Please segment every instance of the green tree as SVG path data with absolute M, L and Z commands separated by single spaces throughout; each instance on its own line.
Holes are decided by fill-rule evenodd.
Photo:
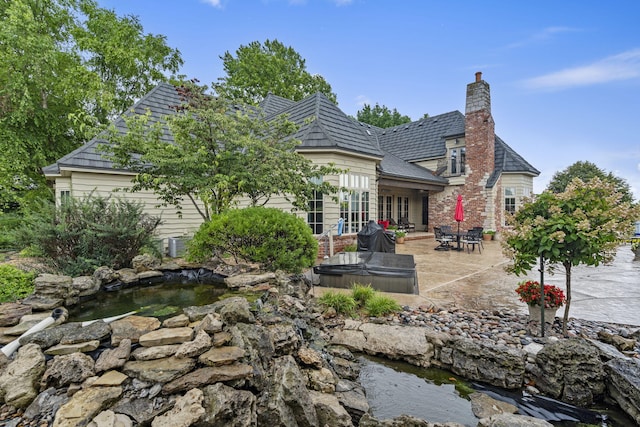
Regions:
M 123 111 L 133 98 L 142 96 L 160 80 L 165 80 L 164 72 L 176 73 L 182 62 L 178 51 L 168 48 L 163 36 L 145 35 L 136 18 L 118 18 L 111 12 L 98 8 L 94 0 L 15 0 L 0 2 L 0 148 L 0 208 L 5 210 L 23 204 L 28 195 L 40 195 L 47 192 L 40 169 L 74 149 L 94 134 L 96 125 L 108 123 L 108 118 Z
M 392 110 L 385 106 L 381 106 L 377 103 L 372 109 L 369 104 L 365 104 L 362 109 L 357 112 L 357 120 L 361 122 L 370 124 L 382 128 L 387 128 L 411 122 L 411 118 L 405 115 L 401 115 L 395 108 Z
M 552 269 L 556 265 L 563 265 L 566 275 L 566 286 L 567 298 L 563 321 L 563 331 L 565 335 L 571 302 L 571 267 L 581 264 L 595 266 L 612 261 L 620 240 L 630 235 L 634 222 L 640 215 L 640 207 L 622 201 L 623 195 L 616 191 L 613 184 L 596 177 L 586 183 L 576 178 L 570 182 L 565 191 L 558 193 L 546 191 L 539 195 L 532 201 L 526 203 L 510 218 L 509 227 L 503 231 L 504 252 L 514 261 L 511 270 L 517 275 L 525 273 L 535 267 L 539 258 L 543 258 Z
M 610 172 L 606 172 L 594 164 L 588 161 L 578 161 L 565 169 L 554 174 L 547 188 L 550 192 L 559 193 L 565 191 L 566 187 L 574 178 L 578 178 L 585 182 L 587 182 L 596 177 L 604 181 L 611 182 L 618 193 L 622 194 L 621 201 L 632 202 L 633 198 L 629 184 L 622 178 L 616 176 Z
M 206 222 L 215 214 L 219 214 L 229 209 L 242 197 L 250 198 L 252 206 L 263 205 L 276 195 L 284 196 L 297 209 L 306 210 L 314 191 L 330 194 L 336 193 L 338 188 L 321 180 L 322 176 L 341 172 L 332 165 L 318 166 L 293 150 L 300 142 L 289 137 L 297 128 L 283 116 L 266 123 L 262 117 L 248 114 L 231 106 L 224 98 L 211 96 L 206 93 L 207 87 L 185 84 L 179 88 L 184 101 L 175 114 L 164 118 L 174 141 L 165 140 L 163 123 L 150 124 L 148 115 L 135 115 L 125 119 L 129 131 L 123 135 L 112 129 L 109 139 L 112 144 L 102 147 L 116 165 L 137 172 L 131 191 L 153 190 L 166 205 L 173 205 L 180 214 L 184 199 L 190 200 Z
M 332 102 L 337 103 L 337 97 L 332 91 L 331 87 L 321 75 L 311 74 L 306 70 L 305 60 L 292 47 L 288 47 L 277 40 L 266 40 L 263 45 L 257 41 L 251 42 L 247 46 L 241 45 L 235 52 L 235 57 L 228 51 L 221 57 L 226 76 L 219 79 L 220 83 L 215 86 L 215 91 L 220 95 L 228 99 L 241 104 L 257 105 L 270 93 L 295 101 L 303 99 L 317 92 L 321 92 L 329 98 Z

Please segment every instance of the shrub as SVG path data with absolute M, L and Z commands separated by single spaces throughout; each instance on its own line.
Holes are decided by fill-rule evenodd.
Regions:
M 357 304 L 356 300 L 351 296 L 347 294 L 332 291 L 328 291 L 322 295 L 319 299 L 320 304 L 324 306 L 333 308 L 338 314 L 352 315 L 355 311 Z
M 364 285 L 356 283 L 352 287 L 352 295 L 354 299 L 358 304 L 360 306 L 364 306 L 366 302 L 374 296 L 377 292 L 369 285 Z
M 318 251 L 318 244 L 312 233 L 311 228 L 301 219 L 294 215 L 275 208 L 252 207 L 243 209 L 232 209 L 217 216 L 210 221 L 203 224 L 188 244 L 187 258 L 194 261 L 202 261 L 215 257 L 222 259 L 230 254 L 236 262 L 240 260 L 260 263 L 268 270 L 274 271 L 279 269 L 289 272 L 297 273 L 315 264 Z
M 356 252 L 357 250 L 357 245 L 354 243 L 350 243 L 352 244 L 345 245 L 343 249 L 344 252 Z
M 398 311 L 402 309 L 400 305 L 396 301 L 389 297 L 382 295 L 376 293 L 376 294 L 366 301 L 364 307 L 367 312 L 369 316 L 376 317 L 382 316 Z
M 12 302 L 25 297 L 33 293 L 34 287 L 34 283 L 33 282 L 36 274 L 31 272 L 25 272 L 11 265 L 6 264 L 4 265 L 0 265 L 0 303 L 5 302 Z
M 14 213 L 0 213 L 0 250 L 13 250 L 18 248 L 15 239 L 14 230 L 20 226 L 22 219 L 18 214 Z
M 145 214 L 141 203 L 124 199 L 89 195 L 82 199 L 68 199 L 58 206 L 51 203 L 41 203 L 38 208 L 25 213 L 24 223 L 16 232 L 17 241 L 23 246 L 42 253 L 55 267 L 66 274 L 74 276 L 92 273 L 97 267 L 107 265 L 116 269 L 130 266 L 132 259 L 140 253 L 141 248 L 152 244 L 154 231 L 160 223 L 159 218 Z

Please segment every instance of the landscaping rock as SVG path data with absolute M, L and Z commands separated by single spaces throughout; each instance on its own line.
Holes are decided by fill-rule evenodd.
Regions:
M 315 391 L 310 391 L 310 396 L 317 414 L 318 420 L 320 426 L 345 427 L 353 427 L 354 425 L 350 416 L 344 407 L 340 403 L 336 396 L 332 394 Z
M 131 339 L 123 339 L 115 349 L 106 349 L 101 353 L 96 361 L 95 366 L 96 372 L 101 372 L 121 368 L 129 359 L 131 352 Z
M 468 379 L 477 380 L 508 389 L 520 388 L 524 383 L 524 378 L 526 354 L 523 350 L 518 350 L 490 343 L 478 342 L 468 339 L 462 339 L 451 342 L 451 358 L 441 359 L 451 371 Z
M 98 414 L 88 425 L 88 427 L 132 427 L 133 423 L 129 417 L 123 414 L 117 414 L 110 410 L 106 410 Z
M 186 374 L 164 385 L 161 391 L 165 394 L 171 394 L 192 388 L 205 386 L 220 382 L 231 382 L 248 378 L 252 375 L 253 371 L 251 365 L 241 364 L 234 364 L 221 366 L 200 368 Z
M 164 328 L 152 331 L 140 336 L 139 341 L 140 345 L 146 347 L 150 347 L 162 345 L 181 344 L 190 341 L 193 337 L 194 332 L 192 328 L 186 327 L 182 327 L 180 328 Z
M 273 360 L 273 368 L 269 377 L 270 381 L 267 387 L 267 391 L 261 394 L 257 404 L 258 420 L 259 425 L 277 425 L 318 427 L 319 423 L 315 407 L 309 392 L 306 388 L 306 381 L 292 356 L 284 356 Z
M 42 376 L 45 371 L 45 358 L 40 348 L 34 344 L 28 344 L 18 349 L 17 356 L 4 370 L 0 375 L 0 399 L 12 406 L 19 408 L 26 408 L 35 398 L 38 394 L 39 384 Z
M 72 286 L 74 290 L 78 293 L 78 297 L 85 297 L 93 295 L 100 290 L 100 282 L 96 281 L 94 277 L 90 276 L 81 276 L 73 278 L 72 282 Z
M 154 418 L 151 424 L 152 427 L 188 427 L 195 423 L 205 414 L 205 410 L 202 406 L 203 398 L 203 392 L 196 388 L 190 390 L 183 395 L 176 398 L 174 407 L 167 412 Z
M 85 354 L 76 352 L 68 355 L 56 356 L 50 361 L 42 378 L 42 386 L 47 387 L 62 388 L 74 383 L 81 383 L 88 378 L 95 375 L 95 362 L 91 357 Z
M 185 342 L 180 345 L 175 354 L 175 356 L 180 358 L 185 357 L 197 357 L 204 353 L 212 347 L 212 339 L 205 331 L 201 331 L 196 334 L 195 338 L 191 341 Z
M 134 270 L 138 273 L 146 271 L 155 270 L 159 267 L 161 263 L 158 258 L 150 254 L 142 254 L 133 258 L 132 262 L 132 266 Z
M 157 329 L 161 326 L 161 322 L 157 318 L 132 315 L 115 321 L 110 324 L 112 332 L 111 339 L 111 344 L 116 347 L 122 339 L 130 339 L 132 343 L 137 343 L 142 335 Z
M 640 426 L 640 363 L 637 359 L 623 358 L 618 358 L 610 361 L 605 365 L 605 370 L 608 375 L 606 383 L 609 396 Z
M 19 303 L 2 303 L 0 306 L 0 327 L 5 327 L 10 326 L 17 325 L 22 317 L 28 314 L 31 314 L 32 310 L 32 306 Z
M 536 360 L 537 369 L 532 372 L 537 386 L 544 394 L 571 404 L 585 407 L 590 405 L 603 396 L 605 389 L 605 374 L 603 365 L 600 359 L 598 349 L 583 338 L 571 338 L 546 345 L 537 355 Z
M 203 405 L 206 411 L 204 416 L 200 421 L 201 425 L 206 426 L 245 427 L 257 426 L 256 398 L 250 391 L 233 389 L 220 382 L 203 388 L 204 398 Z
M 90 387 L 85 389 L 80 390 L 72 396 L 71 400 L 60 407 L 55 416 L 53 427 L 66 427 L 87 425 L 90 422 L 101 412 L 117 401 L 122 394 L 123 390 L 121 387 Z
M 137 378 L 142 381 L 147 381 L 155 383 L 167 383 L 188 373 L 195 367 L 196 361 L 189 358 L 184 358 L 168 357 L 168 358 L 145 361 L 127 361 L 123 367 L 123 372 L 128 375 Z

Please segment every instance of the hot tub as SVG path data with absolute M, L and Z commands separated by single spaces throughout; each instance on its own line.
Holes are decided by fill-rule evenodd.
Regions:
M 415 294 L 419 293 L 416 269 L 413 255 L 378 252 L 341 252 L 329 258 L 313 269 L 314 273 L 319 275 L 319 285 L 324 287 L 345 288 L 351 288 L 355 282 L 364 285 L 370 284 L 372 288 L 385 292 Z

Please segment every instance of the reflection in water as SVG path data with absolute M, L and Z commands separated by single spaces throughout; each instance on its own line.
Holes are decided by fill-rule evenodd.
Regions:
M 464 383 L 456 384 L 450 379 L 453 374 L 436 369 L 429 369 L 414 367 L 405 363 L 389 361 L 385 359 L 368 357 L 360 357 L 361 368 L 359 380 L 366 392 L 372 415 L 380 420 L 393 418 L 405 414 L 433 422 L 455 422 L 468 426 L 476 426 L 478 419 L 472 414 L 470 401 L 465 398 L 466 393 L 473 390 L 465 388 Z
M 206 305 L 218 301 L 221 295 L 228 292 L 226 285 L 196 284 L 172 283 L 168 282 L 149 286 L 139 286 L 124 288 L 114 292 L 100 292 L 91 299 L 80 303 L 69 310 L 70 317 L 68 321 L 81 321 L 99 319 L 137 310 L 139 315 L 163 318 L 182 313 L 182 307 Z

